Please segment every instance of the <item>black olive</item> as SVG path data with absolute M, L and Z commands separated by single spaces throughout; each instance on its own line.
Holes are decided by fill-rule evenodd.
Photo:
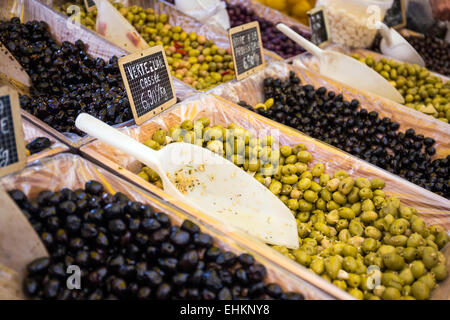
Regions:
M 194 244 L 199 247 L 205 248 L 209 248 L 212 246 L 213 242 L 212 237 L 209 235 L 205 233 L 200 233 L 202 232 L 194 234 L 193 238 L 194 240 Z
M 199 258 L 197 251 L 194 250 L 190 250 L 190 251 L 183 253 L 180 258 L 178 265 L 181 271 L 190 271 L 196 268 Z
M 200 228 L 196 224 L 189 220 L 184 220 L 182 224 L 181 229 L 186 231 L 192 234 L 194 234 L 200 232 Z

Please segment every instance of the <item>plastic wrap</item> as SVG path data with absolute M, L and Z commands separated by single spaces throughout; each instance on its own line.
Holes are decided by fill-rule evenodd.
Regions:
M 25 119 L 22 120 L 24 136 L 25 144 L 27 144 L 36 138 L 41 137 L 45 137 L 50 139 L 51 145 L 50 147 L 40 152 L 34 154 L 27 157 L 27 162 L 30 163 L 39 159 L 50 156 L 60 153 L 65 152 L 69 150 L 68 146 L 58 140 L 46 132 L 42 129 L 36 126 L 29 121 Z
M 226 11 L 226 6 L 224 2 L 219 0 L 193 0 L 189 1 L 183 0 L 175 1 L 175 7 L 179 10 L 188 15 L 200 21 L 205 24 L 208 24 L 220 27 L 226 30 L 230 28 L 230 22 L 229 17 Z
M 203 231 L 213 236 L 215 240 L 215 245 L 223 249 L 238 253 L 247 252 L 254 255 L 255 259 L 266 266 L 268 273 L 267 281 L 279 283 L 285 290 L 296 291 L 304 294 L 307 299 L 331 299 L 332 297 L 299 278 L 295 277 L 286 270 L 278 266 L 271 260 L 246 245 L 245 241 L 250 242 L 244 235 L 240 238 L 240 233 L 232 230 L 228 230 L 213 220 L 207 219 L 198 219 L 144 191 L 140 188 L 132 185 L 117 177 L 107 171 L 76 155 L 61 154 L 51 158 L 45 159 L 15 174 L 0 179 L 0 187 L 9 190 L 15 188 L 21 189 L 29 197 L 34 197 L 41 191 L 46 189 L 54 191 L 65 187 L 74 189 L 84 187 L 85 182 L 93 179 L 101 182 L 109 193 L 121 192 L 133 199 L 151 205 L 155 210 L 167 213 L 175 225 L 180 225 L 184 219 L 189 219 L 198 224 Z M 2 279 L 2 270 L 0 267 L 0 298 L 13 291 L 7 286 L 3 286 Z M 28 243 L 18 243 L 8 249 L 12 257 L 16 257 L 16 249 Z M 15 219 L 16 224 L 32 228 L 22 215 L 23 219 Z M 0 233 L 4 230 L 4 225 L 0 224 Z M 8 272 L 8 277 L 16 274 Z M 11 287 L 11 282 L 5 282 Z M 239 241 L 232 239 L 237 237 Z
M 79 39 L 83 40 L 87 45 L 87 51 L 90 55 L 107 60 L 114 55 L 118 57 L 129 54 L 128 52 L 114 45 L 96 33 L 80 25 L 76 27 L 71 23 L 68 17 L 56 11 L 37 0 L 10 0 L 1 3 L 0 15 L 1 19 L 9 19 L 15 16 L 20 16 L 23 21 L 41 20 L 46 22 L 49 26 L 52 35 L 58 42 L 67 41 L 74 42 Z M 23 116 L 32 122 L 71 146 L 77 148 L 91 140 L 89 137 L 81 137 L 72 133 L 60 133 L 27 112 L 23 112 Z M 173 84 L 178 98 L 182 100 L 188 96 L 193 94 L 197 91 L 177 79 L 173 79 Z M 115 126 L 119 127 L 125 124 L 130 124 L 134 121 L 132 120 L 120 125 Z M 45 1 L 50 5 L 53 1 Z

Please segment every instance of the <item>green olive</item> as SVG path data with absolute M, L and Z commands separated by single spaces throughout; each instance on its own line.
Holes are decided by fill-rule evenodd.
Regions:
M 420 281 L 417 281 L 413 283 L 411 287 L 411 293 L 415 299 L 420 300 L 424 300 L 428 299 L 430 294 L 430 290 L 426 284 Z

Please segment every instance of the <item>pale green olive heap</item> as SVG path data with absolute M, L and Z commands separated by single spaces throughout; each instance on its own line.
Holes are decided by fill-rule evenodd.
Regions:
M 450 81 L 444 81 L 439 77 L 432 74 L 427 69 L 415 64 L 403 63 L 383 58 L 376 62 L 372 57 L 361 57 L 358 55 L 351 55 L 367 65 L 379 73 L 393 85 L 405 99 L 405 105 L 445 122 L 449 124 L 450 118 Z
M 80 16 L 80 23 L 90 29 L 96 31 L 96 23 L 97 9 L 87 12 L 85 7 L 84 0 L 76 0 L 65 3 L 59 7 L 55 5 L 53 8 L 58 11 L 66 15 L 71 16 L 76 15 L 79 10 Z M 72 7 L 76 6 L 79 8 Z
M 380 179 L 352 178 L 346 171 L 337 171 L 331 176 L 325 172 L 325 164 L 317 163 L 311 167 L 312 156 L 303 144 L 272 149 L 273 139 L 270 135 L 259 139 L 243 128 L 233 124 L 225 128 L 220 125 L 210 126 L 210 119 L 202 118 L 195 121 L 187 120 L 167 131 L 160 129 L 144 144 L 156 150 L 173 141 L 182 141 L 199 145 L 228 158 L 270 189 L 291 210 L 297 221 L 301 248 L 294 250 L 276 246 L 274 248 L 359 299 L 427 299 L 438 281 L 442 281 L 447 277 L 446 258 L 440 250 L 448 243 L 448 235 L 442 226 L 437 225 L 427 226 L 414 208 L 405 206 L 395 197 L 387 197 L 383 190 L 385 183 Z M 137 175 L 161 187 L 161 178 L 152 170 L 146 167 Z
M 173 76 L 190 85 L 199 90 L 207 90 L 217 85 L 228 81 L 234 79 L 234 67 L 231 54 L 204 37 L 193 32 L 189 33 L 184 32 L 180 26 L 173 26 L 168 23 L 168 16 L 165 14 L 158 14 L 152 9 L 144 9 L 135 5 L 127 8 L 118 2 L 113 4 L 125 18 L 133 25 L 143 38 L 150 46 L 161 45 L 164 47 L 168 62 Z

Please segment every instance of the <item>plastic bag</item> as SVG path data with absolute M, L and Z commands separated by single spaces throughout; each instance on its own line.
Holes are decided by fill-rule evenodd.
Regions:
M 176 8 L 182 12 L 204 23 L 215 26 L 220 27 L 226 30 L 230 29 L 230 20 L 228 14 L 226 10 L 226 5 L 224 2 L 217 0 L 176 0 L 175 3 Z

